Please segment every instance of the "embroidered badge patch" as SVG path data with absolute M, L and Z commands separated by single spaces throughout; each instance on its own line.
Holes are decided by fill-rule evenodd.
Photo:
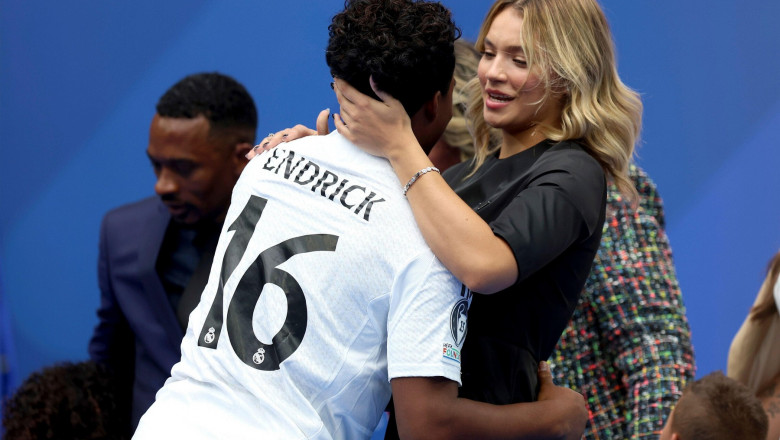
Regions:
M 460 299 L 455 305 L 452 310 L 450 318 L 451 333 L 453 340 L 458 347 L 461 347 L 465 339 L 467 331 L 467 317 L 469 305 L 469 301 L 466 299 Z
M 452 361 L 459 363 L 461 362 L 461 354 L 459 349 L 452 344 L 448 343 L 443 343 L 443 357 Z
M 450 329 L 452 341 L 443 343 L 443 357 L 454 362 L 461 363 L 461 354 L 460 350 L 466 337 L 467 329 L 467 318 L 472 296 L 471 291 L 462 284 L 460 295 L 461 299 L 456 302 L 452 309 L 450 317 Z

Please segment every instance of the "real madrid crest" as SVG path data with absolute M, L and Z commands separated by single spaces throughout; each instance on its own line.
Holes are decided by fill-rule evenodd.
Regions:
M 214 327 L 210 327 L 207 333 L 204 337 L 204 341 L 206 344 L 210 344 L 214 341 L 215 337 L 215 329 Z
M 264 356 L 265 351 L 262 347 L 257 350 L 257 351 L 252 357 L 253 362 L 258 365 L 259 365 L 264 361 L 265 355 Z

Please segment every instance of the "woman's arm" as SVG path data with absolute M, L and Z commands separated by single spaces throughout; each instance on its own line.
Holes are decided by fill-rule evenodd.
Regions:
M 502 290 L 514 284 L 518 276 L 518 269 L 512 249 L 504 240 L 494 235 L 488 224 L 457 196 L 439 174 L 430 172 L 417 179 L 406 194 L 421 232 L 434 253 L 455 276 L 473 291 L 489 294 Z M 336 79 L 335 89 L 341 108 L 341 114 L 334 115 L 335 126 L 343 136 L 368 152 L 388 159 L 402 184 L 406 184 L 417 172 L 432 165 L 413 133 L 410 120 L 400 102 L 380 91 L 376 91 L 384 103 L 362 94 L 342 80 Z
M 588 414 L 584 398 L 571 389 L 554 386 L 547 363 L 541 362 L 539 372 L 540 394 L 537 402 L 502 405 L 492 405 L 457 397 L 457 383 L 441 378 L 410 377 L 393 379 L 391 383 L 400 438 L 407 439 L 454 439 L 458 438 L 507 439 L 554 439 L 579 440 L 584 430 Z

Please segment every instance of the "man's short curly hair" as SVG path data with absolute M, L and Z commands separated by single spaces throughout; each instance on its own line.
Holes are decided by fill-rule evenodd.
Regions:
M 60 439 L 112 439 L 116 440 L 129 438 L 129 420 L 115 403 L 116 397 L 114 383 L 108 371 L 103 367 L 90 361 L 76 363 L 63 363 L 52 366 L 30 375 L 7 402 L 3 413 L 3 425 L 5 429 L 5 440 Z
M 226 138 L 229 142 L 242 143 L 254 143 L 257 124 L 257 112 L 255 104 L 251 96 L 242 84 L 231 77 L 217 72 L 191 74 L 179 81 L 166 91 L 156 104 L 156 110 L 159 115 L 164 117 L 193 119 L 202 114 L 210 123 L 211 137 Z
M 453 43 L 460 35 L 460 31 L 453 22 L 449 10 L 437 2 L 405 0 L 347 0 L 343 11 L 335 15 L 329 28 L 330 37 L 326 53 L 326 60 L 333 76 L 345 80 L 362 92 L 376 98 L 369 84 L 369 77 L 372 77 L 378 88 L 388 93 L 400 101 L 409 115 L 413 114 L 438 91 L 448 93 L 455 63 Z

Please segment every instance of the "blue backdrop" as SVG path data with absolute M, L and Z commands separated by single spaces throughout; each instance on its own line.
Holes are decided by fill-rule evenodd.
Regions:
M 0 137 L 3 159 L 0 163 L 0 270 L 18 358 L 18 378 L 54 361 L 84 359 L 99 297 L 96 279 L 98 229 L 101 216 L 112 207 L 153 194 L 153 174 L 145 156 L 148 128 L 157 98 L 177 80 L 189 73 L 217 70 L 231 75 L 247 86 L 259 106 L 259 135 L 299 123 L 312 124 L 320 108 L 337 109 L 324 59 L 329 18 L 343 6 L 342 0 L 312 0 L 207 2 L 203 0 L 136 1 L 132 2 L 1 0 L 0 7 Z M 673 2 L 603 0 L 617 41 L 621 75 L 625 82 L 642 93 L 646 108 L 639 163 L 652 174 L 666 202 L 668 227 L 693 334 L 699 376 L 725 367 L 728 344 L 751 305 L 769 257 L 780 248 L 780 208 L 775 191 L 780 188 L 780 81 L 779 32 L 773 22 L 780 16 L 780 1 L 757 0 L 744 4 L 696 0 Z M 442 2 L 451 7 L 465 37 L 474 39 L 491 1 L 451 0 Z

